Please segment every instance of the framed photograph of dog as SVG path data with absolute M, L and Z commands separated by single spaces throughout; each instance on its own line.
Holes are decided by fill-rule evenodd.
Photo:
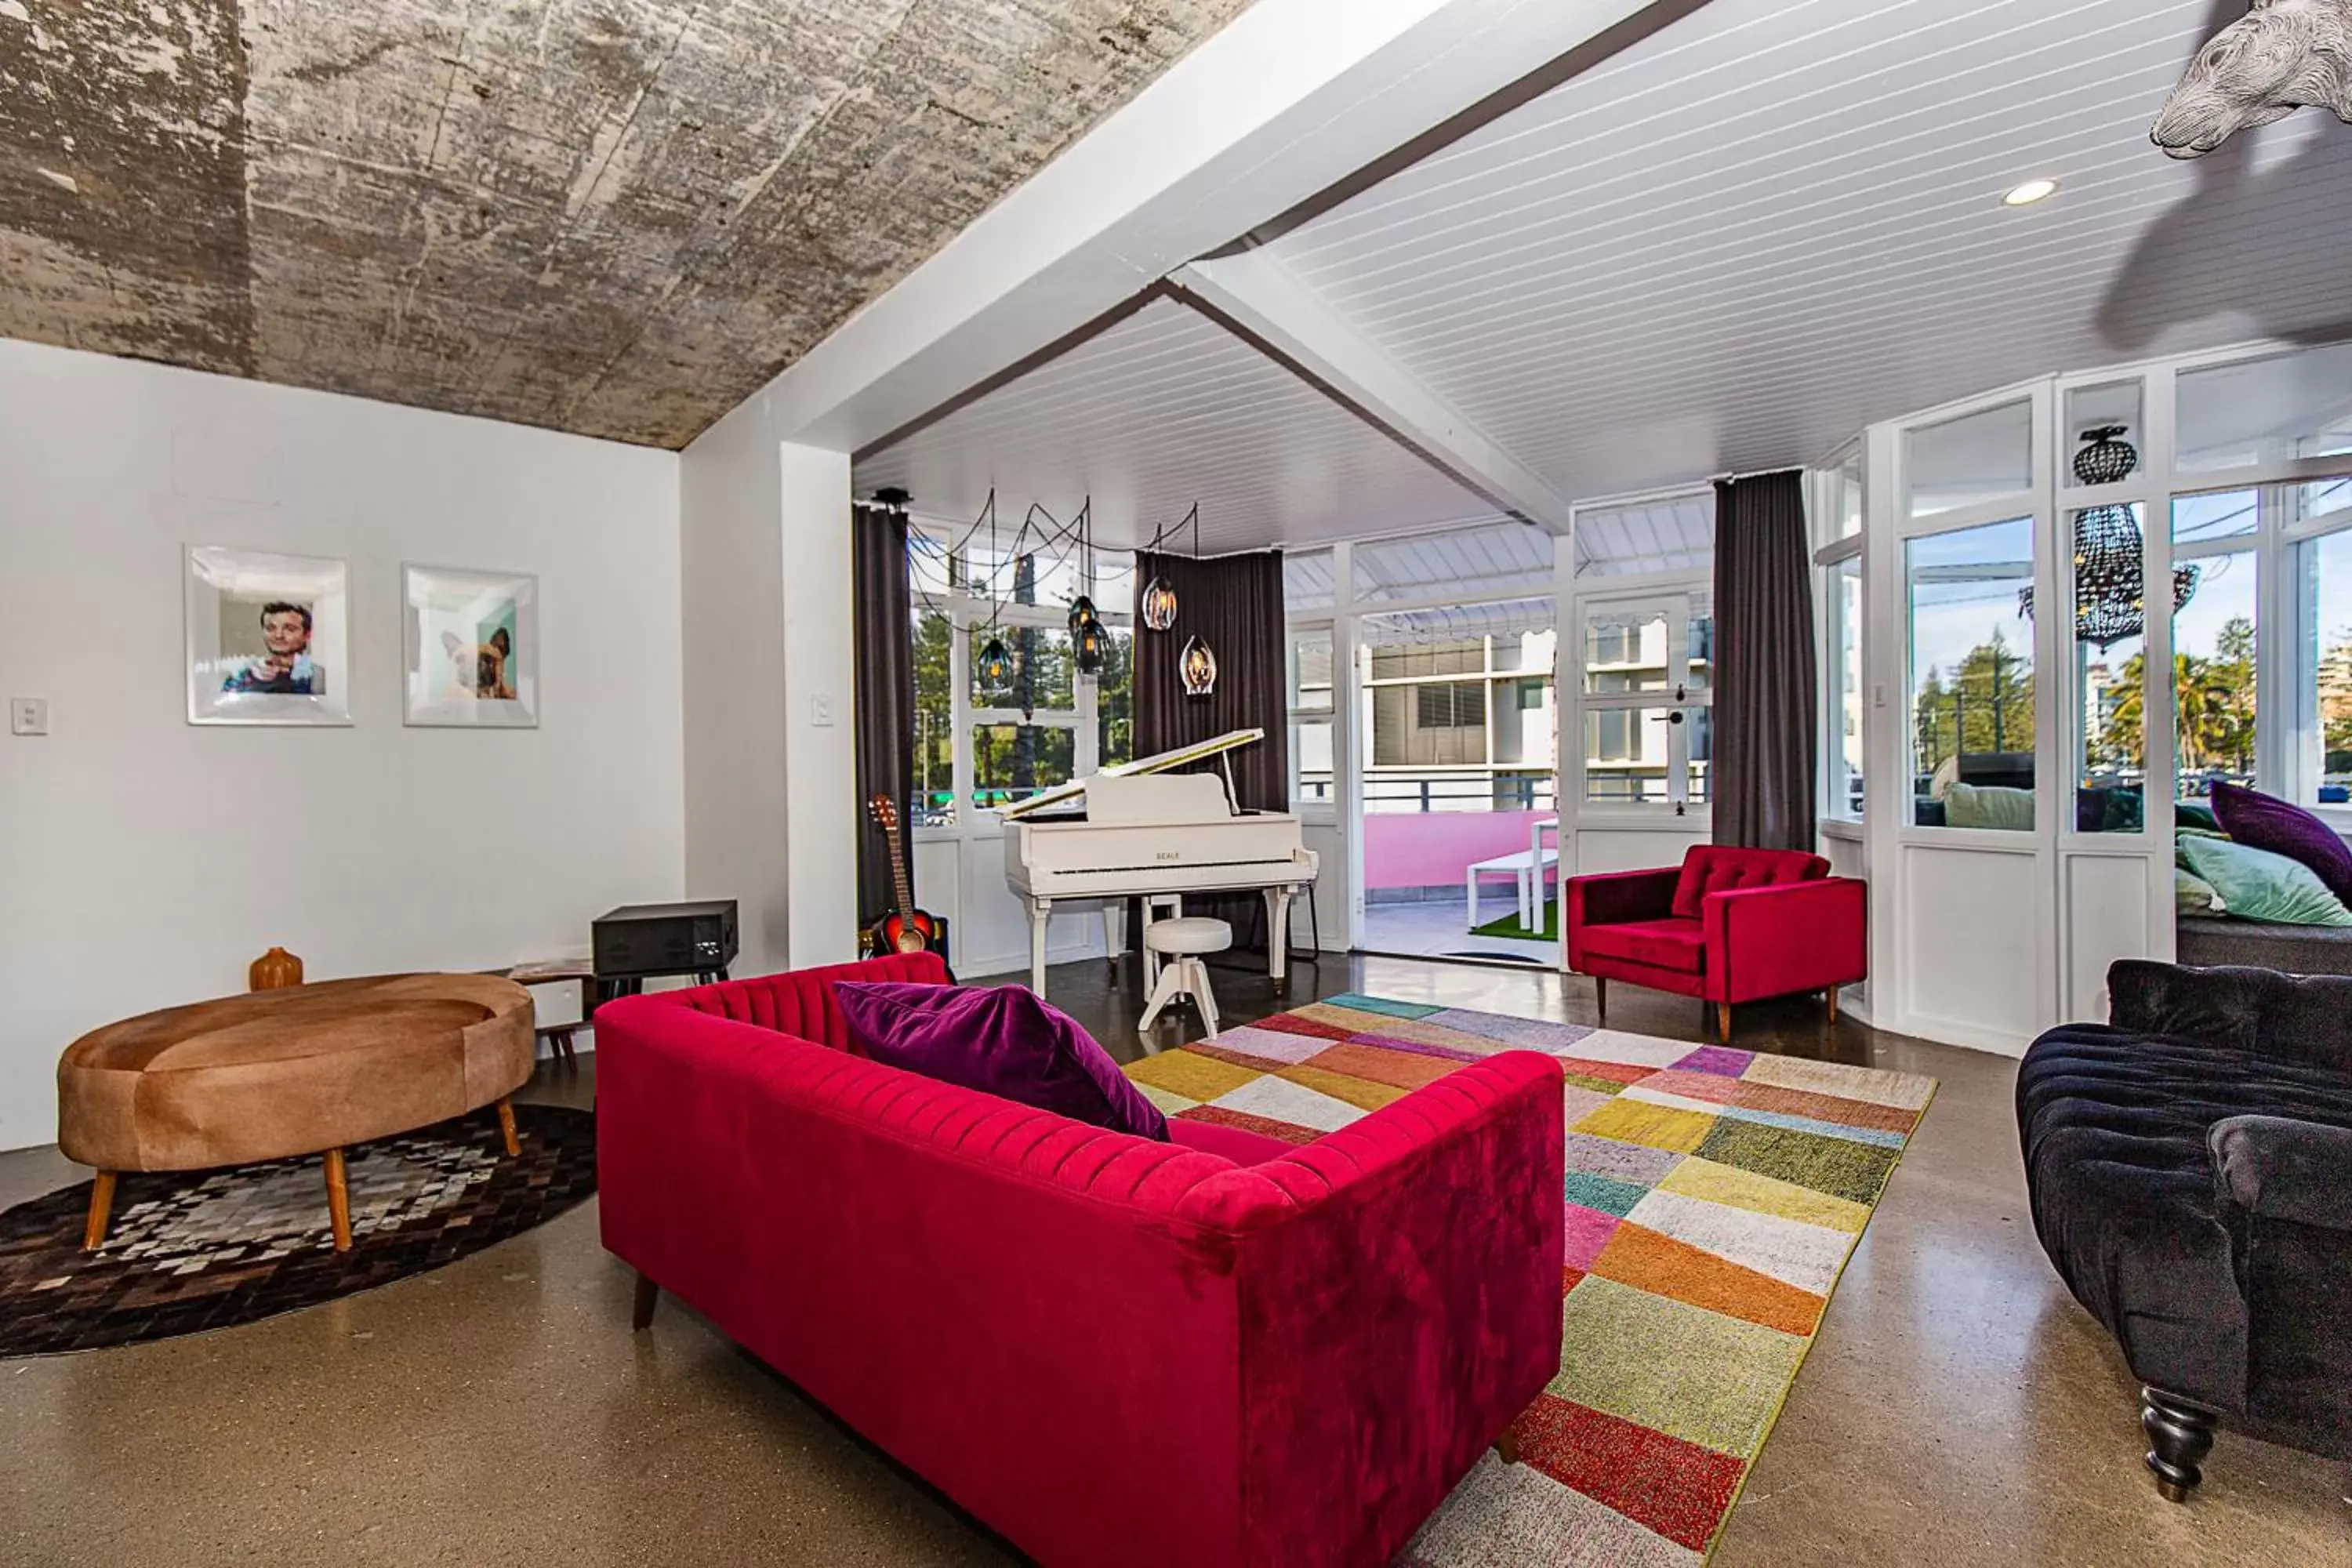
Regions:
M 408 564 L 404 566 L 405 723 L 411 726 L 531 728 L 539 722 L 537 578 L 532 575 Z
M 344 561 L 279 554 L 226 547 L 190 545 L 184 551 L 188 721 L 204 725 L 344 726 L 352 724 L 348 566 Z

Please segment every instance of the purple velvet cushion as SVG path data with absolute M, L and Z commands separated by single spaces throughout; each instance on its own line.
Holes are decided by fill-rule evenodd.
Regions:
M 1089 1124 L 1166 1142 L 1170 1137 L 1166 1119 L 1121 1072 L 1108 1053 L 1076 1021 L 1019 985 L 967 988 L 935 984 L 839 981 L 832 986 L 854 1042 L 872 1059 L 927 1077 L 997 1096 Z
M 2274 796 L 2225 783 L 2213 785 L 2212 807 L 2223 829 L 2235 842 L 2283 856 L 2307 867 L 2337 899 L 2352 904 L 2352 850 L 2328 825 L 2308 811 Z

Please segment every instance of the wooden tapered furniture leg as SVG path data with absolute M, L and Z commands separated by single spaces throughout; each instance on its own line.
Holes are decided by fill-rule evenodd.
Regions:
M 1733 1036 L 1733 1016 L 1731 1004 L 1725 1002 L 1717 1004 L 1719 1041 L 1727 1047 L 1731 1043 Z
M 336 1147 L 326 1151 L 323 1159 L 334 1247 L 337 1252 L 350 1251 L 352 1244 L 344 1151 Z
M 506 1152 L 509 1157 L 520 1154 L 519 1136 L 510 1098 L 501 1098 L 495 1103 Z
M 1833 1026 L 1837 1022 L 1839 1006 L 1838 989 L 1833 986 L 1829 988 L 1826 994 L 1827 1021 Z
M 1515 1431 L 1507 1429 L 1494 1445 L 1495 1451 L 1503 1463 L 1509 1465 L 1517 1465 L 1521 1460 L 1521 1453 Z
M 111 1205 L 116 1189 L 117 1173 L 100 1170 L 94 1176 L 86 1222 L 83 1247 L 84 1251 L 95 1251 L 102 1245 L 108 1229 Z
M 1605 1025 L 1607 1014 L 1608 982 L 1606 976 L 1595 976 L 1596 998 L 1599 1022 Z
M 650 1327 L 659 1295 L 659 1289 L 656 1282 L 640 1271 L 636 1276 L 632 1317 L 632 1331 L 642 1331 Z

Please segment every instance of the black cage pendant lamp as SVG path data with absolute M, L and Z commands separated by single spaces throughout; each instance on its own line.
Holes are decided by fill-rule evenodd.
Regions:
M 1068 628 L 1072 641 L 1074 660 L 1079 675 L 1090 677 L 1099 674 L 1107 659 L 1108 637 L 1095 604 L 1081 586 L 1069 609 Z M 1091 497 L 1083 504 L 1076 521 L 1077 537 L 1076 547 L 1085 574 L 1085 586 L 1094 583 L 1094 555 L 1091 544 Z
M 2146 621 L 2142 530 L 2131 505 L 2109 503 L 2080 509 L 2074 514 L 2074 566 L 2075 639 L 2105 650 L 2116 642 L 2144 634 Z M 2071 469 L 2078 485 L 2116 484 L 2138 469 L 2139 454 L 2124 437 L 2126 426 L 2110 424 L 2082 431 L 2084 446 L 2074 455 Z M 2173 571 L 2173 612 L 2177 614 L 2193 596 L 2200 576 L 2195 565 L 2182 565 Z M 2029 586 L 2019 593 L 2021 612 L 2030 618 L 2034 613 L 2034 591 Z

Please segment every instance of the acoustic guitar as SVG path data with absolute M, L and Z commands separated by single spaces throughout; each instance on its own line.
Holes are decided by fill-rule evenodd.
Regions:
M 887 795 L 877 795 L 867 803 L 874 821 L 883 829 L 887 839 L 895 891 L 895 910 L 876 923 L 869 932 L 875 952 L 908 953 L 930 951 L 939 940 L 940 929 L 937 918 L 915 906 L 901 837 L 901 825 L 897 803 Z

